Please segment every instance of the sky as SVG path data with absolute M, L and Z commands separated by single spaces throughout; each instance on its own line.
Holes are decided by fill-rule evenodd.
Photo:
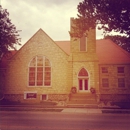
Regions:
M 17 30 L 21 30 L 19 34 L 20 34 L 21 42 L 23 44 L 27 42 L 41 27 L 54 41 L 59 41 L 70 40 L 70 37 L 68 32 L 70 29 L 70 18 L 73 17 L 77 17 L 78 12 L 77 7 L 77 5 L 83 0 L 0 0 L 1 4 L 3 9 L 7 9 L 10 15 L 9 14 L 9 19 L 10 17 L 12 23 L 15 25 Z M 97 39 L 101 39 L 103 37 L 102 32 L 97 30 L 96 33 L 96 37 Z

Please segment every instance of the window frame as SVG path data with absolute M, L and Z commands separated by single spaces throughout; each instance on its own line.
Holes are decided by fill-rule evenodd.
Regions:
M 49 100 L 48 99 L 48 95 L 46 94 L 41 94 L 40 96 L 40 100 L 43 101 Z M 45 99 L 43 99 L 43 96 L 45 96 Z
M 108 72 L 108 67 L 101 67 L 101 73 L 103 74 L 107 74 Z M 103 69 L 104 69 L 104 70 L 103 71 Z
M 84 34 L 80 39 L 79 37 L 79 51 L 82 52 L 87 52 L 87 38 Z M 85 47 L 84 50 L 81 50 L 81 38 L 84 38 L 85 40 L 85 45 L 84 43 Z
M 24 93 L 24 99 L 28 100 L 32 100 L 37 99 L 38 95 L 37 97 L 37 91 L 27 91 L 25 92 Z M 32 97 L 28 98 L 27 99 L 27 94 L 36 94 L 36 97 L 34 99 L 33 97 L 31 98 Z
M 109 78 L 102 78 L 102 88 L 109 88 Z M 105 81 L 106 79 L 107 81 L 108 82 Z M 107 84 L 107 86 L 103 86 L 106 85 Z M 103 80 L 104 80 L 104 81 L 103 82 Z
M 117 73 L 120 74 L 124 74 L 125 72 L 125 67 L 117 67 Z
M 28 67 L 28 87 L 51 87 L 52 79 L 52 69 L 50 60 L 45 56 L 38 55 L 38 56 L 33 57 L 30 61 Z M 30 68 L 35 68 L 34 75 L 35 75 L 34 78 L 35 76 L 34 81 L 34 85 L 31 85 L 30 78 Z M 42 64 L 43 62 L 42 66 L 38 66 L 37 60 L 38 62 L 38 57 L 42 57 L 42 61 L 43 59 Z M 45 83 L 47 79 L 44 78 L 48 78 L 44 76 L 46 76 L 46 73 L 49 73 L 49 78 L 50 78 L 48 82 L 50 83 L 48 85 Z M 42 78 L 41 83 L 42 81 L 41 85 L 39 81 L 39 85 L 38 83 L 38 79 L 40 81 L 40 77 L 37 76 L 40 74 L 42 74 Z M 34 59 L 35 59 L 35 63 L 36 62 L 34 66 L 30 66 L 30 65 L 33 60 Z M 39 72 L 38 74 L 38 69 L 39 69 L 42 68 L 42 72 Z M 49 71 L 46 71 L 46 68 L 50 68 Z M 48 63 L 46 63 L 47 60 Z M 45 65 L 48 64 L 50 65 Z
M 118 78 L 117 84 L 118 83 L 118 88 L 125 88 L 126 87 L 126 84 L 125 84 L 125 78 Z M 121 81 L 121 80 L 123 80 Z M 122 82 L 122 81 L 124 81 Z M 120 80 L 120 81 L 119 80 Z M 123 85 L 123 86 L 122 86 Z

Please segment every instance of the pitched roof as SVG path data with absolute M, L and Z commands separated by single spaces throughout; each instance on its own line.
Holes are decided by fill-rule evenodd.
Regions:
M 101 40 L 96 40 L 96 52 L 98 56 L 99 60 L 99 63 L 102 64 L 126 64 L 130 63 L 130 54 L 114 43 L 111 40 L 107 39 L 103 39 Z M 67 54 L 70 54 L 70 41 L 56 41 L 56 44 L 62 48 Z
M 96 52 L 98 56 L 99 60 L 99 63 L 102 64 L 130 64 L 130 53 L 127 52 L 117 45 L 110 40 L 108 39 L 103 39 L 101 40 L 96 40 Z M 70 55 L 70 41 L 55 41 L 56 44 L 65 52 L 69 55 Z M 8 60 L 17 52 L 15 51 L 11 51 L 11 55 L 8 57 L 4 56 L 2 59 L 2 62 L 0 64 L 0 68 L 6 68 Z
M 105 39 L 101 40 L 97 40 L 96 43 L 96 48 L 97 48 L 96 50 L 99 60 L 100 63 L 103 64 L 125 64 L 130 63 L 130 53 L 127 52 L 119 46 L 110 40 L 108 39 Z
M 63 49 L 61 50 L 64 50 L 69 56 L 70 52 L 70 41 L 55 41 L 56 44 L 61 48 Z

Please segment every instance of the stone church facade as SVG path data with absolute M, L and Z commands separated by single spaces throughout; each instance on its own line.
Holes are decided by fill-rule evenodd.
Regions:
M 70 96 L 72 87 L 76 89 L 76 93 L 93 95 L 91 90 L 93 89 L 95 91 L 96 99 L 97 103 L 99 104 L 104 101 L 126 102 L 130 102 L 130 54 L 126 52 L 110 40 L 96 40 L 96 34 L 94 29 L 90 29 L 87 39 L 84 35 L 82 38 L 71 37 L 69 41 L 54 41 L 40 28 L 27 42 L 27 43 L 10 58 L 6 62 L 6 66 L 1 64 L 1 86 L 5 98 L 10 100 L 17 101 L 25 103 L 36 102 L 40 102 L 45 100 L 54 101 L 64 101 L 66 104 L 69 100 Z M 71 21 L 72 24 L 72 18 Z

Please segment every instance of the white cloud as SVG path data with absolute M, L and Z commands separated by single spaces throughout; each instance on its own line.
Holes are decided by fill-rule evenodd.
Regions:
M 22 43 L 24 43 L 40 28 L 41 28 L 54 40 L 70 40 L 68 31 L 70 30 L 70 17 L 76 17 L 77 15 L 77 6 L 81 0 L 1 0 L 2 7 L 5 9 L 7 9 L 10 14 L 10 18 L 13 24 L 16 26 L 17 30 L 22 30 L 20 33 L 20 35 L 22 39 Z M 98 31 L 97 36 L 100 36 L 100 34 Z

